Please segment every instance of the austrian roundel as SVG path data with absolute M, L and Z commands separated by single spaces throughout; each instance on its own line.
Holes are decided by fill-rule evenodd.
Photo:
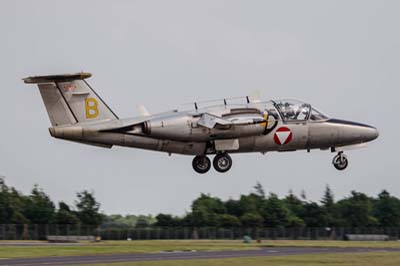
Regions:
M 279 145 L 283 145 L 287 144 L 292 140 L 293 136 L 293 135 L 290 129 L 286 127 L 281 127 L 277 129 L 274 135 L 274 139 L 275 143 Z

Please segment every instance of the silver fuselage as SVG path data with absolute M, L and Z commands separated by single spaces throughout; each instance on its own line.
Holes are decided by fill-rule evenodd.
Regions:
M 358 123 L 326 118 L 312 121 L 309 116 L 300 120 L 286 121 L 281 112 L 276 111 L 273 120 L 267 110 L 270 103 L 250 103 L 240 106 L 227 104 L 195 110 L 183 111 L 173 111 L 145 117 L 144 116 L 126 119 L 116 119 L 87 123 L 80 123 L 70 126 L 57 126 L 50 128 L 50 132 L 53 137 L 94 145 L 109 147 L 115 145 L 179 154 L 193 155 L 214 154 L 220 152 L 238 153 L 253 152 L 288 151 L 318 149 L 337 149 L 341 147 L 365 143 L 378 137 L 378 132 L 374 127 Z M 222 122 L 213 126 L 209 126 L 210 122 L 203 114 L 209 114 L 212 119 L 221 118 L 232 123 L 225 126 Z M 265 130 L 267 126 L 271 126 L 270 130 Z

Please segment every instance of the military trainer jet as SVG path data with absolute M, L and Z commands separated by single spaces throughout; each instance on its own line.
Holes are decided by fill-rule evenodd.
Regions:
M 237 99 L 222 99 L 219 104 L 209 104 L 205 106 L 198 102 L 189 108 L 151 115 L 142 107 L 141 116 L 124 119 L 119 118 L 90 86 L 85 80 L 91 76 L 90 72 L 73 74 L 38 76 L 23 78 L 25 83 L 38 85 L 42 97 L 52 125 L 49 129 L 51 136 L 80 143 L 110 148 L 115 145 L 194 156 L 192 166 L 197 173 L 207 173 L 211 167 L 210 155 L 214 155 L 213 164 L 215 170 L 222 173 L 228 171 L 233 164 L 229 153 L 261 152 L 307 150 L 316 149 L 329 150 L 338 154 L 333 158 L 333 166 L 339 170 L 344 170 L 348 165 L 348 159 L 343 152 L 344 148 L 362 145 L 379 137 L 377 129 L 371 126 L 359 123 L 329 118 L 309 104 L 295 100 L 281 100 L 264 102 L 250 97 L 243 97 L 241 102 L 237 104 Z

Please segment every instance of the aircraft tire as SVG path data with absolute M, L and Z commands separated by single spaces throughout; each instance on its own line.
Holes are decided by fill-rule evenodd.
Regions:
M 199 156 L 195 156 L 192 162 L 192 166 L 195 171 L 200 174 L 202 174 L 206 173 L 210 170 L 211 166 L 211 162 L 209 158 L 208 157 L 204 155 L 203 156 L 197 155 Z
M 219 153 L 214 157 L 213 164 L 215 170 L 221 173 L 225 173 L 225 172 L 229 171 L 232 166 L 232 158 L 226 153 Z
M 333 164 L 336 169 L 341 171 L 346 169 L 348 165 L 348 161 L 347 157 L 343 154 L 339 153 L 341 154 L 337 154 L 333 159 Z

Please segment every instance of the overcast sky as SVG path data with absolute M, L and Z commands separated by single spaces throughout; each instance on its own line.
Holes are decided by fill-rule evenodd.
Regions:
M 319 200 L 326 184 L 330 185 L 338 199 L 347 195 L 353 189 L 375 195 L 384 189 L 400 197 L 399 149 L 400 19 L 400 1 L 243 1 L 186 1 L 28 1 L 2 0 L 0 4 L 0 69 L 1 77 L 0 100 L 0 175 L 6 176 L 6 182 L 27 194 L 36 182 L 56 201 L 74 202 L 76 192 L 86 189 L 93 190 L 105 213 L 155 214 L 162 212 L 181 214 L 190 209 L 191 201 L 204 192 L 226 199 L 250 192 L 259 180 L 267 190 L 283 196 L 291 189 L 298 194 L 304 189 L 309 199 Z M 260 90 L 264 99 L 299 98 L 312 104 L 332 117 L 357 121 L 376 126 L 380 132 L 380 138 L 365 149 L 347 152 L 351 165 L 343 172 L 336 171 L 331 163 L 334 153 L 317 151 L 307 152 L 233 155 L 234 166 L 227 174 L 217 174 L 213 169 L 206 175 L 197 175 L 191 168 L 192 157 L 175 155 L 118 147 L 109 150 L 53 139 L 48 133 L 49 121 L 37 87 L 23 84 L 21 78 L 31 75 L 79 72 L 83 70 L 94 74 L 88 81 L 120 117 L 137 116 L 136 106 L 143 103 L 150 112 L 158 112 L 192 101 L 245 95 L 254 90 Z

